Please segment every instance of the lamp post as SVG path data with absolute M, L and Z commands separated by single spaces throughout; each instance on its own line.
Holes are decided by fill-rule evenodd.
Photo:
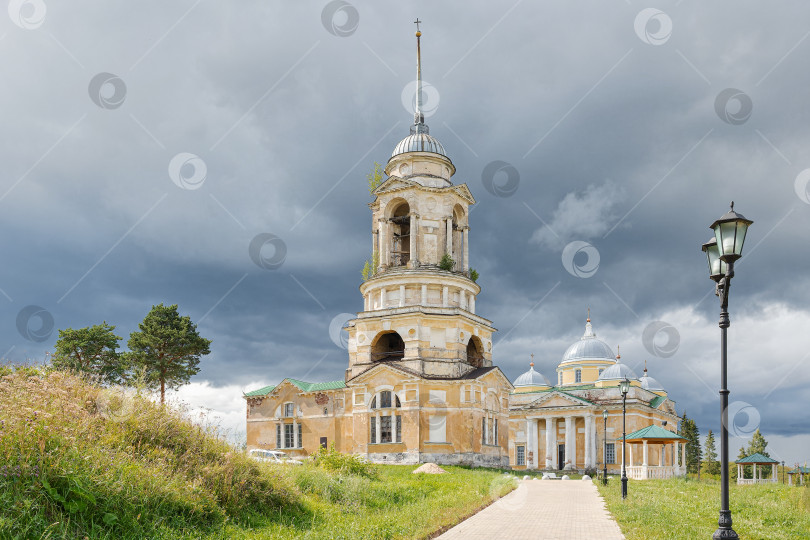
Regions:
M 711 278 L 716 282 L 716 294 L 721 300 L 721 311 L 719 325 L 721 332 L 721 387 L 719 392 L 721 400 L 721 507 L 719 513 L 718 528 L 711 537 L 716 540 L 725 539 L 739 539 L 738 535 L 732 528 L 732 519 L 729 507 L 728 446 L 728 417 L 727 360 L 727 330 L 730 325 L 728 310 L 728 298 L 731 280 L 734 276 L 734 262 L 741 257 L 744 242 L 748 228 L 753 222 L 734 211 L 734 204 L 732 201 L 730 211 L 714 222 L 710 227 L 716 235 L 701 248 L 707 255 Z
M 606 408 L 603 412 L 604 426 L 604 436 L 603 467 L 604 465 L 603 474 L 603 485 L 607 485 L 608 480 L 607 475 L 607 431 L 606 424 L 608 416 L 608 411 Z
M 620 390 L 622 395 L 623 405 L 623 426 L 622 449 L 622 471 L 621 484 L 622 498 L 626 500 L 627 494 L 627 490 L 628 480 L 626 474 L 626 396 L 629 391 L 630 383 L 629 379 L 625 376 L 625 380 L 620 381 Z

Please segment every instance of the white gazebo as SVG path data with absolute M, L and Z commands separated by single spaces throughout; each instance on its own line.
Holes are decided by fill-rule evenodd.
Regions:
M 627 477 L 635 480 L 654 479 L 664 479 L 686 475 L 685 450 L 685 444 L 686 438 L 660 426 L 653 424 L 625 436 L 628 448 L 628 457 L 626 465 Z M 658 465 L 650 465 L 648 458 L 648 444 L 660 445 Z M 641 465 L 635 465 L 633 459 L 633 444 L 642 444 L 642 461 Z M 681 464 L 677 465 L 678 447 L 683 444 Z M 666 452 L 667 445 L 671 445 L 671 452 Z M 624 465 L 624 455 L 622 459 Z M 617 438 L 621 441 L 622 437 Z M 669 453 L 669 459 L 666 458 Z
M 793 485 L 793 475 L 798 475 L 797 481 L 797 485 L 804 485 L 804 474 L 810 474 L 810 468 L 806 467 L 798 466 L 795 469 L 787 472 L 788 476 L 788 485 Z
M 738 485 L 766 483 L 776 483 L 778 475 L 777 470 L 778 461 L 759 453 L 756 453 L 752 455 L 736 461 L 738 469 L 737 482 Z M 764 467 L 771 466 L 772 473 L 770 478 L 762 478 L 761 469 L 757 466 L 761 465 Z M 748 479 L 744 478 L 745 465 L 752 465 L 752 478 Z

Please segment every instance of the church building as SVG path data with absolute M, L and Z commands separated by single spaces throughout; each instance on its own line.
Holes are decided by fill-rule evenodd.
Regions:
M 505 468 L 582 470 L 597 466 L 606 454 L 610 469 L 615 469 L 622 414 L 619 381 L 627 377 L 632 382 L 627 401 L 627 433 L 653 425 L 663 428 L 651 445 L 652 459 L 676 468 L 676 454 L 670 437 L 678 422 L 673 403 L 652 377 L 639 378 L 612 353 L 609 346 L 595 337 L 589 318 L 584 336 L 570 347 L 558 366 L 556 385 L 531 367 L 512 384 L 492 360 L 493 323 L 476 313 L 476 296 L 482 291 L 469 265 L 470 207 L 476 203 L 467 185 L 452 183 L 455 168 L 441 143 L 430 134 L 422 113 L 420 34 L 417 30 L 417 82 L 414 121 L 409 135 L 396 145 L 384 171 L 387 177 L 371 192 L 372 270 L 360 287 L 364 310 L 344 326 L 348 333 L 348 366 L 341 380 L 314 383 L 291 379 L 247 393 L 247 448 L 280 449 L 294 457 L 304 457 L 332 444 L 338 451 L 363 455 L 372 462 L 411 464 L 426 462 Z M 644 440 L 643 465 L 648 468 L 648 440 Z M 607 410 L 607 431 L 601 424 Z M 628 434 L 628 448 L 635 443 Z

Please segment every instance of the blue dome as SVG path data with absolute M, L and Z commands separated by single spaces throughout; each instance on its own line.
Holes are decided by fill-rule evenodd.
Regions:
M 533 365 L 531 365 L 530 370 L 524 373 L 517 378 L 515 380 L 513 384 L 515 387 L 524 386 L 551 386 L 550 381 L 542 374 L 534 370 Z
M 638 380 L 638 376 L 627 365 L 617 362 L 617 363 L 605 369 L 599 377 L 598 380 L 602 381 L 609 380 L 621 380 L 625 379 Z
M 662 385 L 655 379 L 647 375 L 647 370 L 645 369 L 643 376 L 639 379 L 641 383 L 641 388 L 651 391 L 665 391 Z
M 589 320 L 586 325 L 586 331 L 582 338 L 570 346 L 566 351 L 562 359 L 562 363 L 575 362 L 586 360 L 607 360 L 614 361 L 616 356 L 608 345 L 604 342 L 598 339 L 593 331 Z
M 426 152 L 435 153 L 447 157 L 444 147 L 438 140 L 426 133 L 414 133 L 405 138 L 396 145 L 391 157 L 408 152 Z

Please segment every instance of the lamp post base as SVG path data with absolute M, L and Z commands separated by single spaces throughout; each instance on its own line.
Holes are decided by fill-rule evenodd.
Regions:
M 622 493 L 622 498 L 625 499 L 627 498 L 627 492 L 628 478 L 624 475 L 621 479 L 621 483 L 622 487 L 621 489 Z
M 718 522 L 719 527 L 712 536 L 712 540 L 739 540 L 739 536 L 737 534 L 731 527 L 732 523 L 731 514 L 730 510 L 721 510 Z

